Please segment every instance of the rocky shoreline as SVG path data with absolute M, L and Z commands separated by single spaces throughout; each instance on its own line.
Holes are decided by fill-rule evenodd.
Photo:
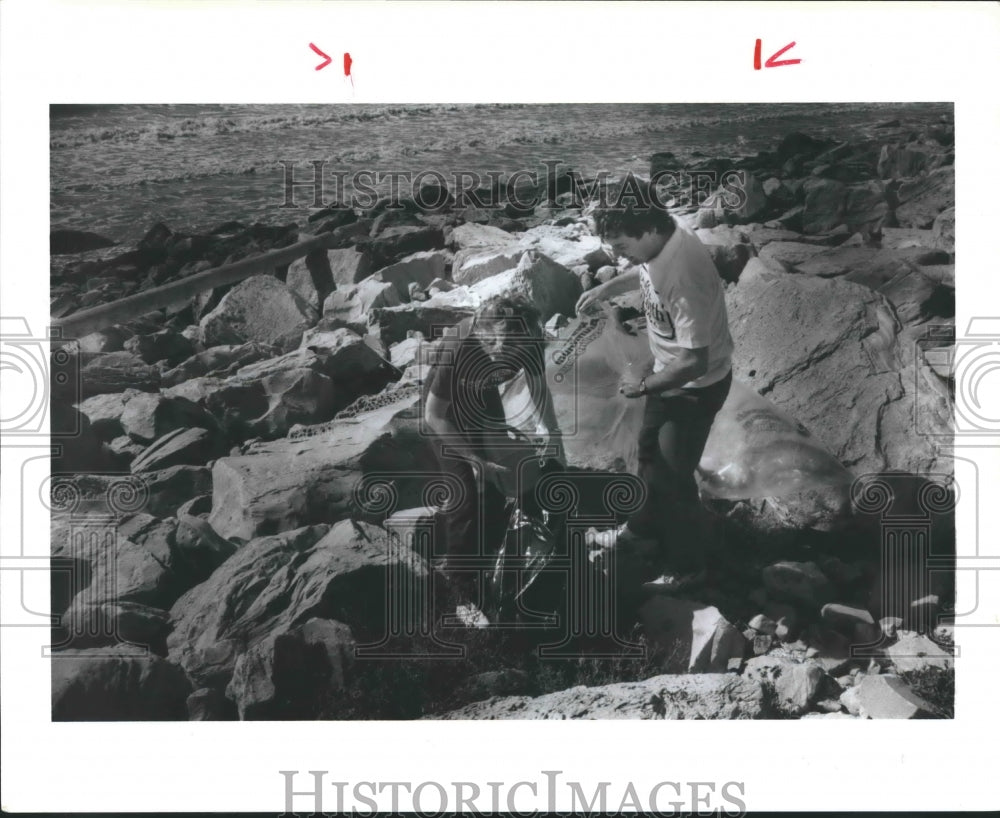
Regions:
M 316 235 L 331 233 L 337 247 L 79 339 L 53 357 L 52 428 L 62 447 L 52 464 L 52 565 L 75 573 L 72 589 L 53 572 L 53 612 L 64 620 L 54 631 L 53 718 L 60 720 L 137 719 L 941 717 L 950 713 L 945 693 L 953 671 L 949 628 L 937 622 L 953 601 L 952 575 L 935 571 L 892 600 L 880 545 L 886 521 L 924 516 L 935 553 L 954 553 L 953 499 L 948 488 L 952 382 L 947 353 L 954 340 L 954 129 L 946 121 L 918 134 L 887 122 L 875 141 L 833 144 L 796 132 L 756 158 L 704 158 L 692 171 L 737 169 L 746 175 L 738 208 L 721 192 L 701 203 L 676 184 L 672 211 L 697 229 L 723 279 L 736 351 L 734 375 L 796 420 L 854 476 L 875 475 L 848 506 L 799 495 L 715 501 L 719 581 L 694 600 L 653 595 L 638 608 L 640 659 L 532 660 L 518 636 L 457 629 L 443 641 L 467 647 L 465 659 L 434 661 L 435 640 L 412 634 L 398 642 L 412 658 L 355 656 L 355 647 L 376 644 L 387 628 L 384 602 L 389 574 L 421 588 L 442 584 L 417 546 L 419 531 L 433 523 L 433 458 L 418 426 L 419 386 L 435 327 L 455 324 L 495 292 L 520 292 L 535 303 L 553 334 L 567 322 L 583 289 L 620 273 L 560 179 L 554 201 L 533 208 L 456 209 L 444 190 L 433 213 L 408 200 L 401 209 L 330 207 L 283 227 L 229 223 L 192 235 L 156 224 L 134 250 L 123 252 L 91 233 L 53 232 L 51 314 L 58 318 Z M 670 154 L 654 154 L 650 172 L 670 168 Z M 637 314 L 634 297 L 616 301 L 624 317 Z

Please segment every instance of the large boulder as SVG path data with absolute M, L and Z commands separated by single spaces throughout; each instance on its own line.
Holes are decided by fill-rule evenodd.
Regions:
M 745 173 L 742 188 L 743 195 L 740 199 L 738 206 L 729 210 L 730 219 L 738 223 L 746 223 L 756 221 L 762 221 L 770 205 L 764 186 L 760 180 L 752 173 Z
M 471 293 L 482 302 L 496 295 L 516 294 L 524 297 L 538 309 L 542 322 L 546 321 L 555 313 L 574 314 L 576 302 L 583 290 L 579 278 L 570 270 L 540 252 L 528 251 L 523 256 L 515 269 L 481 281 L 470 288 Z
M 134 473 L 160 470 L 177 465 L 204 465 L 222 453 L 225 441 L 220 439 L 218 432 L 214 433 L 204 428 L 195 427 L 175 430 L 161 437 L 148 447 L 130 463 L 130 470 Z
M 768 243 L 759 250 L 758 257 L 764 262 L 772 266 L 776 263 L 786 270 L 793 272 L 802 264 L 814 256 L 823 252 L 824 246 L 796 241 L 773 241 Z
M 147 394 L 133 389 L 127 389 L 119 393 L 108 393 L 92 396 L 81 402 L 75 407 L 89 420 L 91 432 L 102 441 L 110 441 L 124 434 L 121 420 L 127 403 L 132 397 Z
M 225 379 L 205 378 L 190 381 L 167 390 L 170 395 L 185 394 L 209 410 L 232 438 L 240 440 L 255 436 L 270 438 L 283 436 L 295 423 L 312 424 L 327 421 L 361 395 L 377 392 L 398 375 L 395 368 L 377 353 L 357 334 L 343 328 L 325 332 L 311 332 L 303 336 L 304 347 L 274 358 L 260 360 L 246 366 Z
M 432 226 L 399 226 L 385 229 L 375 237 L 367 240 L 359 241 L 357 246 L 369 254 L 375 269 L 383 268 L 405 257 L 416 253 L 442 249 L 444 245 L 444 235 L 441 228 Z
M 954 167 L 946 166 L 932 171 L 925 176 L 902 182 L 896 192 L 898 204 L 895 210 L 895 215 L 899 225 L 903 227 L 932 228 L 935 220 L 941 213 L 955 206 L 955 194 Z
M 457 250 L 464 250 L 470 248 L 477 248 L 499 246 L 515 243 L 515 239 L 507 232 L 496 227 L 483 224 L 465 223 L 457 226 L 451 231 L 448 238 L 449 244 Z
M 800 716 L 815 703 L 820 694 L 822 682 L 826 675 L 819 663 L 810 660 L 796 661 L 790 659 L 767 655 L 753 658 L 748 661 L 743 676 L 747 679 L 757 681 L 772 693 L 777 708 L 781 713 L 792 716 Z
M 946 153 L 941 146 L 935 143 L 924 144 L 912 143 L 903 146 L 886 144 L 882 146 L 877 165 L 877 171 L 880 178 L 891 179 L 915 177 L 941 166 L 945 162 Z
M 762 272 L 750 278 L 745 274 L 726 294 L 731 332 L 735 341 L 734 374 L 800 422 L 843 464 L 860 474 L 894 468 L 917 472 L 948 470 L 945 463 L 939 463 L 940 451 L 934 435 L 914 435 L 912 415 L 916 375 L 911 367 L 927 367 L 922 361 L 915 361 L 909 344 L 901 342 L 896 318 L 882 296 L 856 283 Z M 922 389 L 916 396 L 934 424 L 947 424 L 946 415 L 939 411 L 945 399 Z
M 360 334 L 364 333 L 367 327 L 369 314 L 371 309 L 396 306 L 403 302 L 394 284 L 378 280 L 373 275 L 355 286 L 339 288 L 328 296 L 323 305 L 323 320 L 321 325 L 323 329 L 348 328 Z
M 811 178 L 804 183 L 803 190 L 805 195 L 802 214 L 802 232 L 809 234 L 821 233 L 830 230 L 844 221 L 844 211 L 847 194 L 846 186 L 835 180 Z
M 96 647 L 126 642 L 139 647 L 148 648 L 157 654 L 166 655 L 165 638 L 170 629 L 169 616 L 165 610 L 131 602 L 111 602 L 91 603 L 78 599 L 67 610 L 61 618 L 61 626 L 69 643 L 75 648 Z
M 186 700 L 191 691 L 191 685 L 181 668 L 169 661 L 130 645 L 61 651 L 52 657 L 52 721 L 146 721 L 187 719 Z
M 452 275 L 452 279 L 458 284 L 471 285 L 490 277 L 507 271 L 516 268 L 524 251 L 512 244 L 501 248 L 477 248 L 457 254 L 455 258 Z
M 390 573 L 417 588 L 425 588 L 431 579 L 426 564 L 411 551 L 398 547 L 390 550 L 385 532 L 376 526 L 344 520 L 331 528 L 325 525 L 311 526 L 251 541 L 218 568 L 208 580 L 179 598 L 170 612 L 175 626 L 167 641 L 170 657 L 181 665 L 198 685 L 223 686 L 229 682 L 239 657 L 270 636 L 285 632 L 316 617 L 344 623 L 360 638 L 375 641 L 386 633 L 389 604 Z
M 435 279 L 444 277 L 449 255 L 443 251 L 422 251 L 408 256 L 395 263 L 383 268 L 373 275 L 374 279 L 392 284 L 396 289 L 400 301 L 409 301 L 409 287 L 415 283 L 419 289 L 426 289 Z
M 855 230 L 873 227 L 879 225 L 889 215 L 889 204 L 886 198 L 883 186 L 878 181 L 873 181 L 860 185 L 854 185 L 848 188 L 844 205 L 843 220 L 850 230 Z
M 717 608 L 697 602 L 657 595 L 647 601 L 640 610 L 640 620 L 649 645 L 662 654 L 662 667 L 667 672 L 722 673 L 728 669 L 730 661 L 743 659 L 747 643 L 742 634 L 720 614 Z
M 734 674 L 659 675 L 643 681 L 612 684 L 600 687 L 577 687 L 537 697 L 515 696 L 477 702 L 439 716 L 427 717 L 433 719 L 743 719 L 767 718 L 769 714 L 766 708 L 763 687 L 758 683 Z
M 147 364 L 140 358 L 130 352 L 117 352 L 90 354 L 83 353 L 79 355 L 81 397 L 86 398 L 94 395 L 123 392 L 128 389 L 149 392 L 156 391 L 160 385 L 160 369 Z
M 354 659 L 355 642 L 349 627 L 333 620 L 313 618 L 282 633 L 272 633 L 240 657 L 235 664 L 233 676 L 227 687 L 227 694 L 235 703 L 241 720 L 266 719 L 311 719 L 336 717 L 335 697 L 345 693 Z
M 339 249 L 329 250 L 327 254 L 327 263 L 331 272 L 331 278 L 337 287 L 351 285 L 359 282 L 376 270 L 371 254 L 351 246 Z
M 955 210 L 953 205 L 944 209 L 936 216 L 932 226 L 932 229 L 935 245 L 949 253 L 953 253 L 955 248 Z
M 463 286 L 451 290 L 437 293 L 426 301 L 406 304 L 395 307 L 373 308 L 369 318 L 369 331 L 380 338 L 383 343 L 389 346 L 404 339 L 412 332 L 419 332 L 429 339 L 440 337 L 444 328 L 454 326 L 467 317 L 471 316 L 482 301 L 482 297 L 470 288 Z
M 590 271 L 594 272 L 602 266 L 613 263 L 613 259 L 607 253 L 600 238 L 592 234 L 585 224 L 575 222 L 567 226 L 541 225 L 525 232 L 518 242 L 518 246 L 526 250 L 532 250 L 564 267 L 570 268 L 583 265 L 587 266 Z
M 53 504 L 59 506 L 61 497 L 72 507 L 65 511 L 77 509 L 84 513 L 91 511 L 104 515 L 112 514 L 117 515 L 131 514 L 140 511 L 160 517 L 169 517 L 184 503 L 197 496 L 211 492 L 211 470 L 202 466 L 179 465 L 136 475 L 107 473 L 79 474 L 68 477 L 53 472 Z
M 132 397 L 125 405 L 120 420 L 124 432 L 134 441 L 144 444 L 149 444 L 169 433 L 177 430 L 196 426 L 215 430 L 214 420 L 206 411 L 195 403 L 183 397 L 168 397 L 158 393 L 140 393 Z
M 145 513 L 139 513 L 125 519 L 116 526 L 107 528 L 104 545 L 90 540 L 74 538 L 67 542 L 60 555 L 86 563 L 91 581 L 74 599 L 74 605 L 89 605 L 130 602 L 166 609 L 187 589 L 204 578 L 193 572 L 189 558 L 178 550 L 175 538 L 178 525 L 176 518 L 160 519 Z
M 274 346 L 253 342 L 244 344 L 214 346 L 192 356 L 163 374 L 162 383 L 163 387 L 171 387 L 193 378 L 208 376 L 223 378 L 234 373 L 242 367 L 259 360 L 275 356 L 280 350 Z
M 290 530 L 306 525 L 336 522 L 358 511 L 368 485 L 397 497 L 400 507 L 420 505 L 426 483 L 439 469 L 428 441 L 418 430 L 419 391 L 408 391 L 392 394 L 388 405 L 296 433 L 283 440 L 253 445 L 244 456 L 219 458 L 214 465 L 211 525 L 224 537 L 237 537 L 247 540 L 257 536 Z M 382 516 L 393 513 L 388 506 Z
M 876 288 L 898 274 L 924 264 L 947 263 L 947 256 L 940 251 L 924 247 L 913 246 L 890 248 L 879 248 L 867 246 L 841 246 L 826 249 L 796 265 L 796 270 L 802 274 L 828 277 L 848 276 L 848 280 L 860 281 Z
M 202 318 L 200 324 L 206 346 L 226 344 L 240 344 L 250 341 L 273 344 L 286 351 L 297 347 L 304 332 L 318 321 L 318 311 L 275 277 L 267 275 L 257 275 L 244 280 L 225 295 L 216 308 Z

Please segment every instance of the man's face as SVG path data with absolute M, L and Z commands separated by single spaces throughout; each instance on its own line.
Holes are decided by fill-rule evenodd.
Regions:
M 650 230 L 639 237 L 629 236 L 623 233 L 610 234 L 604 237 L 605 243 L 609 244 L 616 256 L 623 257 L 635 264 L 641 264 L 650 260 L 658 252 L 654 248 L 656 234 Z
M 476 325 L 476 336 L 483 346 L 492 361 L 499 363 L 504 362 L 510 357 L 513 332 L 505 320 L 498 320 L 480 319 Z

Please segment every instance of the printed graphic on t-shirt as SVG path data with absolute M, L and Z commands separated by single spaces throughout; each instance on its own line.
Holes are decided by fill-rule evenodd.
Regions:
M 657 333 L 668 340 L 674 340 L 676 336 L 675 328 L 671 318 L 652 286 L 648 274 L 642 274 L 640 280 L 643 309 L 648 323 L 652 325 Z

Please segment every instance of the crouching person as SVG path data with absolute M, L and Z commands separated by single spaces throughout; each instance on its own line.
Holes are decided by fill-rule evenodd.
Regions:
M 500 296 L 485 302 L 474 315 L 450 330 L 438 343 L 424 385 L 424 430 L 436 438 L 434 448 L 442 472 L 452 476 L 458 488 L 439 509 L 439 523 L 433 551 L 437 568 L 446 572 L 459 598 L 482 609 L 490 556 L 495 556 L 503 542 L 515 502 L 528 517 L 542 514 L 534 494 L 535 479 L 525 479 L 525 468 L 518 468 L 517 458 L 523 454 L 526 467 L 548 470 L 562 468 L 562 449 L 552 400 L 545 380 L 544 339 L 537 310 L 520 297 Z M 514 432 L 508 422 L 501 397 L 501 386 L 524 374 L 538 421 L 535 441 L 546 441 L 546 461 L 538 457 L 532 441 Z M 479 568 L 462 570 L 463 558 L 478 558 Z

